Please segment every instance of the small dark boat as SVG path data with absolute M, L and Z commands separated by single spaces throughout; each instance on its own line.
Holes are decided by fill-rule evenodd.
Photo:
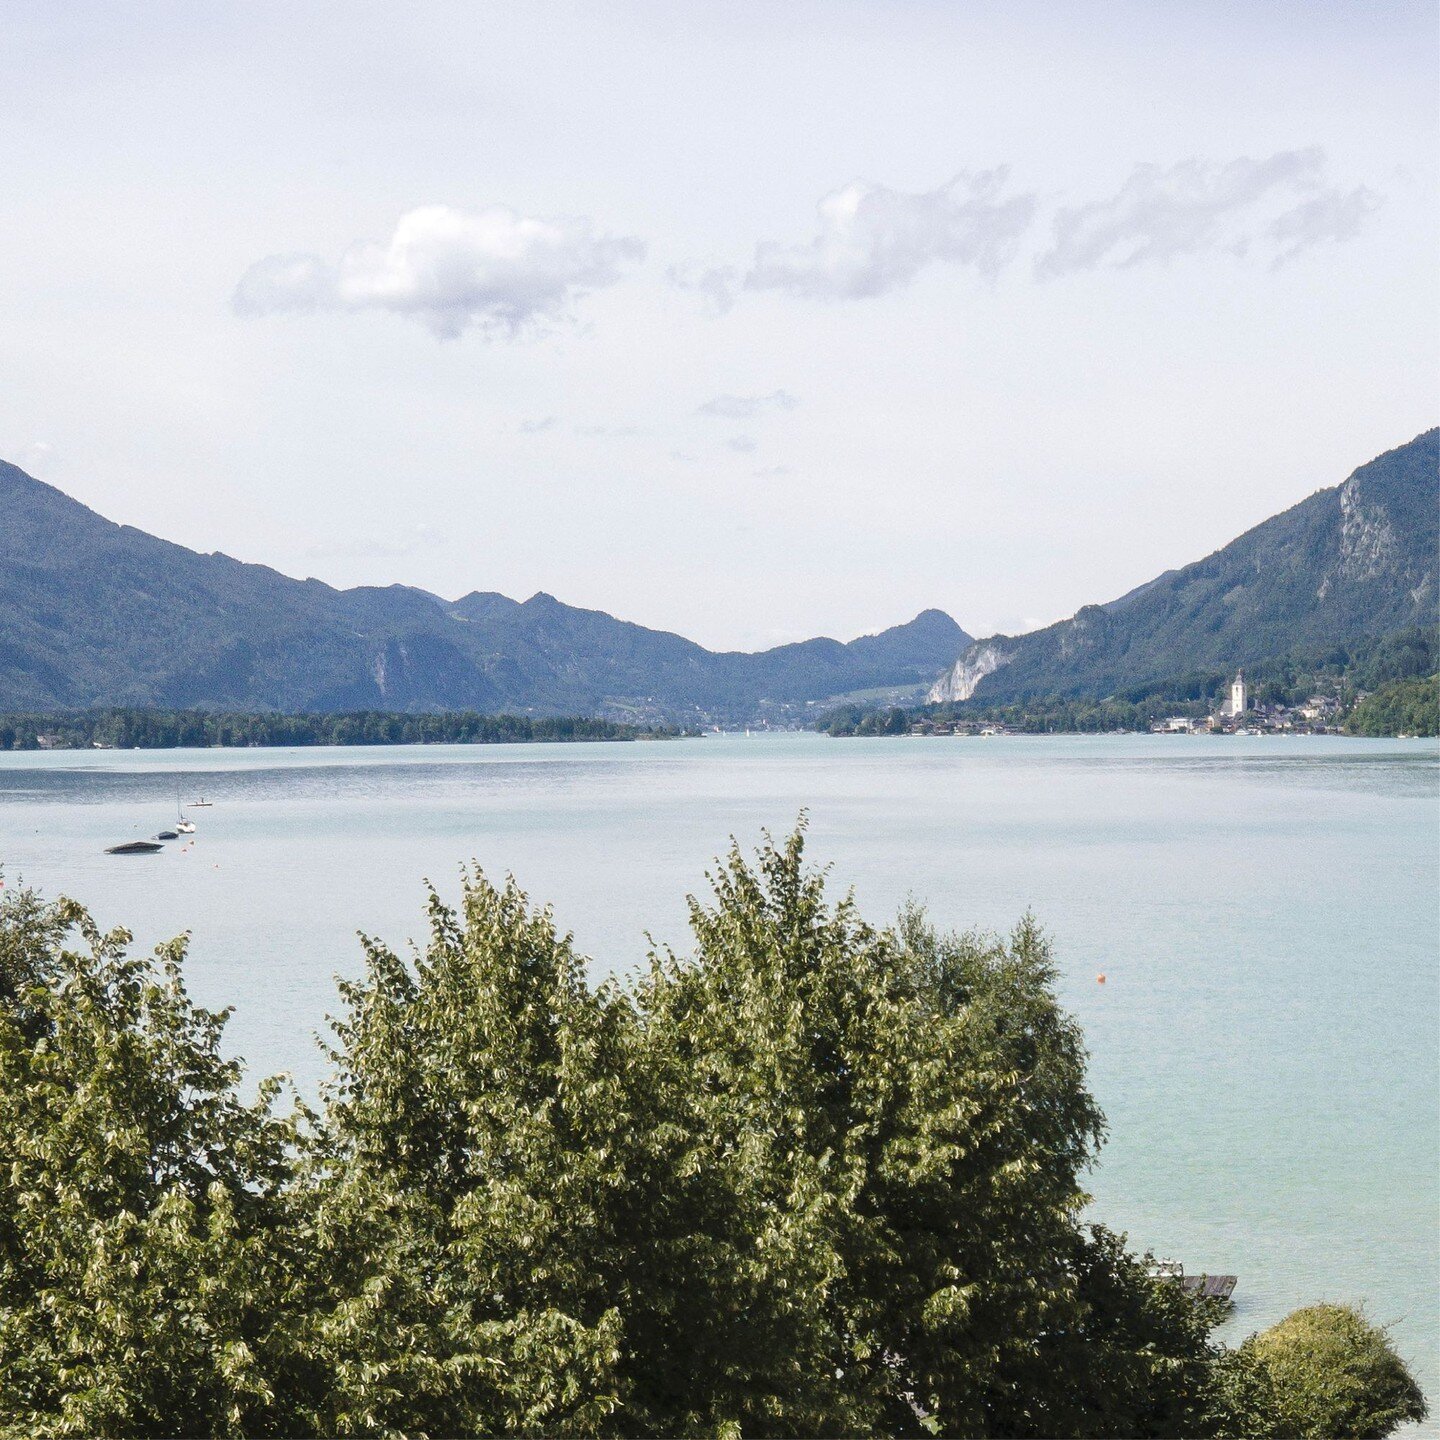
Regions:
M 179 838 L 176 830 L 162 830 L 155 835 L 154 839 L 158 841 L 167 841 Z
M 121 855 L 142 854 L 148 854 L 160 851 L 164 847 L 158 841 L 148 840 L 135 840 L 107 848 L 105 853 Z

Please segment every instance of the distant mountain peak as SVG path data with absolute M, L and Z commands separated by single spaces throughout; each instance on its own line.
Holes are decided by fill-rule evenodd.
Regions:
M 689 640 L 567 604 L 541 590 L 522 603 L 496 592 L 474 591 L 451 603 L 417 587 L 395 584 L 338 590 L 316 579 L 300 580 L 216 552 L 206 556 L 109 520 L 11 464 L 0 464 L 0 710 L 50 710 L 112 704 L 293 711 L 474 709 L 744 719 L 865 687 L 914 684 L 933 674 L 968 637 L 938 611 L 846 646 L 828 640 L 752 654 L 711 652 Z

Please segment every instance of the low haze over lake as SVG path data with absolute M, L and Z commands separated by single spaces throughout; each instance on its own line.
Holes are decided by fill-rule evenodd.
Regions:
M 835 885 L 855 887 L 866 917 L 884 921 L 912 894 L 946 925 L 1007 927 L 1030 907 L 1055 937 L 1063 1000 L 1082 1020 L 1111 1136 L 1092 1186 L 1100 1217 L 1189 1268 L 1239 1274 L 1233 1339 L 1316 1297 L 1366 1304 L 1436 1394 L 1440 1116 L 1437 1111 L 1436 803 L 1440 753 L 1434 742 L 1176 737 L 850 740 L 789 733 L 651 744 L 0 755 L 0 856 L 5 880 L 84 900 L 103 924 L 128 924 L 145 944 L 191 929 L 190 985 L 203 1003 L 236 1005 L 230 1041 L 258 1073 L 287 1068 L 311 1088 L 323 1069 L 312 1038 L 336 1002 L 332 976 L 359 968 L 358 929 L 397 945 L 421 932 L 424 876 L 453 897 L 462 860 L 516 874 L 536 899 L 549 899 L 599 972 L 628 970 L 645 956 L 645 932 L 685 950 L 684 898 L 731 833 L 747 845 L 809 810 L 811 860 L 832 864 Z M 152 832 L 173 818 L 177 783 L 185 800 L 206 794 L 194 847 L 133 860 L 102 855 L 103 846 Z

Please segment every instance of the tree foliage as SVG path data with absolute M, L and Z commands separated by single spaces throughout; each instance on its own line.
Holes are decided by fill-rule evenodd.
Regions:
M 1350 1306 L 1319 1304 L 1303 1308 L 1246 1342 L 1241 1351 L 1261 1363 L 1272 1381 L 1278 1433 L 1304 1440 L 1341 1436 L 1362 1440 L 1381 1440 L 1403 1423 L 1422 1420 L 1428 1412 L 1422 1393 L 1383 1331 Z
M 862 736 L 903 735 L 907 733 L 911 718 L 905 710 L 896 706 L 874 708 L 852 703 L 840 706 L 826 713 L 816 726 L 833 736 Z
M 287 1216 L 296 1123 L 272 1115 L 273 1086 L 248 1105 L 238 1098 L 239 1067 L 218 1051 L 225 1016 L 193 1005 L 181 984 L 182 940 L 164 947 L 153 961 L 128 957 L 126 931 L 103 933 L 74 905 L 44 906 L 23 892 L 0 905 L 0 1415 L 9 1434 L 262 1434 L 295 1381 L 296 1257 Z
M 462 913 L 430 896 L 430 944 L 412 968 L 378 943 L 368 943 L 366 975 L 343 989 L 347 1012 L 338 1025 L 324 1142 L 311 1173 L 319 1243 L 332 1279 L 328 1311 L 318 1317 L 317 1339 L 337 1379 L 318 1424 L 333 1433 L 598 1434 L 618 1402 L 622 1306 L 630 1262 L 646 1226 L 635 1153 L 645 1122 L 637 1115 L 633 1011 L 618 990 L 586 986 L 579 960 L 547 911 L 533 912 L 513 882 L 500 889 L 476 874 L 466 879 Z
M 1104 1127 L 1085 1083 L 1082 1035 L 1055 1002 L 1049 943 L 1028 917 L 1007 937 L 939 934 L 916 909 L 876 929 L 806 865 L 799 833 L 748 858 L 733 848 L 691 909 L 692 953 L 656 952 L 632 982 L 591 984 L 569 938 L 514 885 L 467 873 L 457 908 L 430 894 L 428 941 L 410 958 L 366 940 L 364 973 L 343 987 L 322 1109 L 280 1118 L 273 1084 L 249 1102 L 220 1046 L 224 1016 L 193 1006 L 180 981 L 183 944 L 134 960 L 123 932 L 101 935 L 80 909 L 14 895 L 0 904 L 0 1418 L 4 1434 L 1275 1436 L 1303 1377 L 1267 1336 L 1231 1352 L 1209 1338 L 1219 1313 L 1151 1274 L 1118 1236 L 1083 1222 L 1083 1177 Z M 1352 1366 L 1378 1420 L 1402 1414 L 1388 1371 Z
M 1424 677 L 1393 681 L 1361 700 L 1347 721 L 1347 729 L 1356 734 L 1367 736 L 1411 735 L 1433 737 L 1440 733 L 1440 673 Z

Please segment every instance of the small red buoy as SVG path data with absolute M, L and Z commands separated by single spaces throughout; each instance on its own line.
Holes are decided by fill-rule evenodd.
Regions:
M 1097 975 L 1097 983 L 1102 985 L 1106 983 L 1106 976 L 1103 972 Z

